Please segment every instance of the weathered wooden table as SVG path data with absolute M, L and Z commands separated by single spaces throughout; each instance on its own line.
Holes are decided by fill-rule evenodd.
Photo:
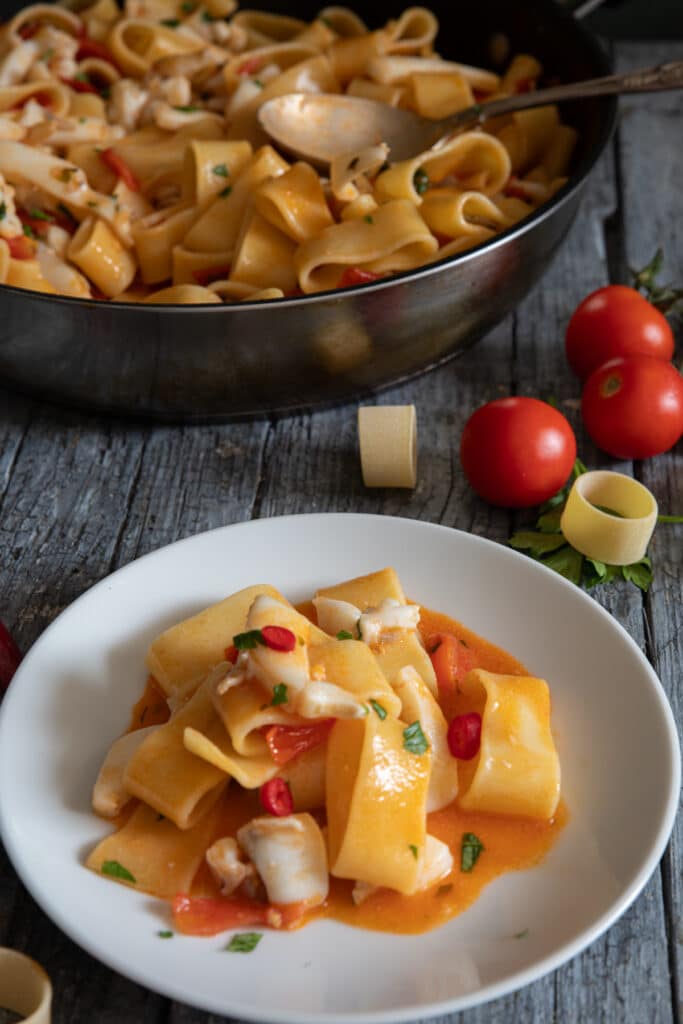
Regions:
M 634 474 L 655 492 L 663 512 L 683 512 L 683 448 L 642 464 L 620 464 L 601 456 L 581 434 L 576 402 L 580 389 L 564 363 L 562 340 L 568 316 L 584 294 L 608 281 L 627 281 L 627 265 L 643 265 L 662 244 L 669 278 L 683 280 L 683 101 L 680 94 L 622 101 L 619 133 L 594 174 L 577 223 L 545 279 L 512 316 L 467 355 L 421 380 L 382 395 L 380 402 L 417 404 L 421 447 L 419 485 L 414 492 L 365 490 L 356 450 L 355 406 L 279 420 L 220 426 L 155 427 L 77 415 L 0 391 L 0 614 L 25 649 L 60 611 L 97 580 L 142 554 L 199 531 L 252 518 L 313 511 L 361 511 L 399 515 L 442 523 L 504 542 L 520 518 L 485 505 L 472 494 L 459 469 L 458 441 L 466 417 L 486 399 L 514 393 L 557 398 L 579 432 L 581 456 L 592 467 L 610 467 Z M 561 970 L 504 1000 L 447 1019 L 449 1024 L 482 1022 L 591 1021 L 655 1024 L 680 1020 L 683 977 L 683 821 L 679 821 L 671 846 L 639 899 L 609 932 Z M 105 968 L 73 944 L 31 901 L 0 847 L 0 943 L 26 951 L 46 966 L 55 987 L 55 1024 L 215 1024 L 219 1018 L 161 998 Z M 657 572 L 646 597 L 626 582 L 593 593 L 628 630 L 655 665 L 678 717 L 681 713 L 683 526 L 659 526 L 651 551 Z M 622 69 L 683 57 L 683 43 L 618 44 L 617 63 Z

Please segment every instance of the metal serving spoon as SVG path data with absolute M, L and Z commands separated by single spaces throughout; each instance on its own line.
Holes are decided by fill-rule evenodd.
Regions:
M 445 119 L 430 120 L 410 111 L 367 99 L 345 95 L 292 93 L 271 99 L 259 107 L 258 118 L 263 129 L 286 150 L 313 163 L 326 165 L 336 156 L 360 151 L 365 148 L 383 142 L 389 146 L 392 161 L 409 159 L 445 140 L 459 130 L 481 125 L 491 118 L 543 105 L 595 96 L 668 90 L 683 88 L 683 62 L 672 62 L 659 66 L 520 94 L 472 106 Z

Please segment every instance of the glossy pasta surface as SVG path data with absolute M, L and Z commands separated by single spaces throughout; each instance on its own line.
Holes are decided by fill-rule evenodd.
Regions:
M 539 862 L 561 829 L 560 766 L 550 726 L 550 697 L 547 682 L 530 676 L 514 658 L 449 620 L 407 601 L 395 571 L 388 568 L 317 592 L 311 604 L 298 610 L 271 586 L 249 587 L 167 630 L 152 643 L 147 655 L 150 682 L 133 712 L 130 730 L 113 743 L 93 788 L 93 809 L 117 827 L 88 854 L 87 867 L 172 903 L 173 926 L 188 934 L 212 934 L 243 924 L 290 929 L 325 914 L 362 927 L 401 932 L 424 931 L 462 911 L 494 876 Z M 460 723 L 476 717 L 480 727 L 475 751 L 458 749 Z
M 314 21 L 237 8 L 234 0 L 126 0 L 122 10 L 114 0 L 98 0 L 78 12 L 44 3 L 26 7 L 0 29 L 0 284 L 74 297 L 131 302 L 194 304 L 271 300 L 363 284 L 464 251 L 509 228 L 551 197 L 565 181 L 577 133 L 561 123 L 555 106 L 522 112 L 456 136 L 442 149 L 393 164 L 386 145 L 343 155 L 324 173 L 276 151 L 259 125 L 256 114 L 263 101 L 292 92 L 345 93 L 405 107 L 438 119 L 475 103 L 534 88 L 544 70 L 532 55 L 515 55 L 502 75 L 441 58 L 435 48 L 439 22 L 427 8 L 411 7 L 379 29 L 370 30 L 356 13 L 344 7 L 325 7 Z

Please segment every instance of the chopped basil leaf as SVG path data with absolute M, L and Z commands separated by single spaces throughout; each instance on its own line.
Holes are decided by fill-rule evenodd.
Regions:
M 237 933 L 232 936 L 229 942 L 223 949 L 228 952 L 247 953 L 252 952 L 260 942 L 262 937 L 262 933 L 248 932 Z
M 128 869 L 115 860 L 105 860 L 102 865 L 101 870 L 103 874 L 130 882 L 136 885 L 136 879 Z
M 212 22 L 217 19 L 207 11 L 203 11 L 201 15 L 202 20 L 206 22 Z
M 6 205 L 7 204 L 3 201 L 4 202 L 0 202 L 0 221 L 5 219 L 7 210 Z
M 27 238 L 35 239 L 36 235 L 32 228 L 28 225 L 26 223 L 23 227 L 23 233 Z
M 48 48 L 42 55 L 40 59 L 45 62 L 49 62 L 53 57 L 55 52 L 53 48 Z
M 230 173 L 225 163 L 215 165 L 212 169 L 213 174 L 224 178 L 228 177 Z
M 174 28 L 178 27 L 180 24 L 180 20 L 177 18 L 167 18 L 161 20 L 160 24 L 167 27 Z
M 471 872 L 484 848 L 484 845 L 474 833 L 468 832 L 463 834 L 461 845 L 461 871 L 467 873 Z
M 363 220 L 369 224 L 374 224 L 374 220 L 372 216 L 368 214 L 364 216 Z
M 87 119 L 85 116 L 82 116 L 78 118 L 79 123 L 86 123 Z
M 270 705 L 275 706 L 287 703 L 288 702 L 287 689 L 287 685 L 283 683 L 277 683 L 273 690 L 273 697 Z
M 190 0 L 185 0 L 181 5 L 181 9 L 183 13 L 190 14 L 194 12 L 196 6 L 195 3 Z
M 239 650 L 245 650 L 254 649 L 260 645 L 265 645 L 265 641 L 260 629 L 247 631 L 233 636 L 233 645 Z
M 256 78 L 252 79 L 254 85 L 256 85 L 259 89 L 263 89 L 264 88 L 264 84 L 263 83 L 260 79 Z
M 29 215 L 34 219 L 42 220 L 50 223 L 54 223 L 54 216 L 43 211 L 37 208 L 33 208 L 29 211 Z
M 380 720 L 384 720 L 387 716 L 387 711 L 380 703 L 371 698 L 369 702 L 375 712 L 380 719 Z
M 429 748 L 429 744 L 421 728 L 419 720 L 417 720 L 403 730 L 403 746 L 405 750 L 417 755 L 423 755 Z
M 225 198 L 229 196 L 231 194 L 232 190 L 232 186 L 228 186 L 222 190 L 219 194 L 220 198 Z
M 430 182 L 427 172 L 423 168 L 418 168 L 415 172 L 413 178 L 413 183 L 415 190 L 419 195 L 423 195 L 428 189 Z
M 360 622 L 360 618 L 359 618 L 356 625 L 357 633 L 357 639 L 362 640 L 362 634 Z
M 336 634 L 336 638 L 341 641 L 342 640 L 346 640 L 353 639 L 353 634 L 345 630 L 341 630 Z
M 79 72 L 74 76 L 74 80 L 85 83 L 90 84 L 88 76 L 85 72 Z
M 163 930 L 157 932 L 157 936 L 162 939 L 169 939 L 173 937 L 174 933 L 169 930 Z
M 419 855 L 418 853 L 418 849 L 417 845 L 413 844 L 409 844 L 409 848 L 415 860 L 417 860 Z

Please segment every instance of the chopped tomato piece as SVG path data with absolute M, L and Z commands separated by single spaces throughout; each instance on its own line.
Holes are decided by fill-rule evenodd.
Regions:
M 283 778 L 275 777 L 262 785 L 259 792 L 260 801 L 263 807 L 268 813 L 279 817 L 291 814 L 294 808 L 293 799 L 289 785 Z
M 239 67 L 237 73 L 240 75 L 250 75 L 254 74 L 260 70 L 263 62 L 261 57 L 253 57 L 243 62 Z
M 0 689 L 5 689 L 9 684 L 18 666 L 22 659 L 22 655 L 20 650 L 13 638 L 3 623 L 0 620 Z
M 203 268 L 192 271 L 192 275 L 197 283 L 202 286 L 206 285 L 214 281 L 228 278 L 231 270 L 231 265 L 222 265 Z
M 373 282 L 379 279 L 382 275 L 356 267 L 350 267 L 345 270 L 336 287 L 343 288 L 351 287 L 353 286 Z
M 448 728 L 447 740 L 452 757 L 463 760 L 470 760 L 479 753 L 481 738 L 481 715 L 475 711 L 454 717 Z
M 235 664 L 237 660 L 239 653 L 238 649 L 235 645 L 231 645 L 225 649 L 225 658 L 229 663 Z
M 274 762 L 278 765 L 284 765 L 301 754 L 325 742 L 334 723 L 335 718 L 317 720 L 309 725 L 291 726 L 272 725 L 264 728 L 264 735 Z
M 34 243 L 29 238 L 24 235 L 19 235 L 11 238 L 4 239 L 9 247 L 10 254 L 13 259 L 24 260 L 33 259 L 36 251 Z
M 69 78 L 61 77 L 60 80 L 74 91 L 78 93 L 87 93 L 99 95 L 98 89 L 90 82 L 84 79 Z
M 83 35 L 79 40 L 79 47 L 75 57 L 77 61 L 89 58 L 95 58 L 103 60 L 118 68 L 118 66 L 111 52 L 106 45 L 98 41 Z
M 476 659 L 472 652 L 461 640 L 450 634 L 438 634 L 429 638 L 426 645 L 433 665 L 440 691 L 444 692 L 450 692 L 456 689 L 458 680 L 475 666 Z
M 22 39 L 26 40 L 30 39 L 38 32 L 40 25 L 36 23 L 24 25 L 19 31 L 19 35 Z
M 237 927 L 260 926 L 282 929 L 292 928 L 300 922 L 307 908 L 305 901 L 289 904 L 275 904 L 260 903 L 242 898 L 193 898 L 185 894 L 177 894 L 172 903 L 173 922 L 178 931 L 184 934 L 199 936 L 210 936 Z
M 296 647 L 297 642 L 295 634 L 289 628 L 273 625 L 268 625 L 262 628 L 261 633 L 266 646 L 271 649 L 283 652 L 292 652 Z
M 140 184 L 133 172 L 122 157 L 121 157 L 111 148 L 103 150 L 99 155 L 104 164 L 119 177 L 130 191 L 140 191 Z

